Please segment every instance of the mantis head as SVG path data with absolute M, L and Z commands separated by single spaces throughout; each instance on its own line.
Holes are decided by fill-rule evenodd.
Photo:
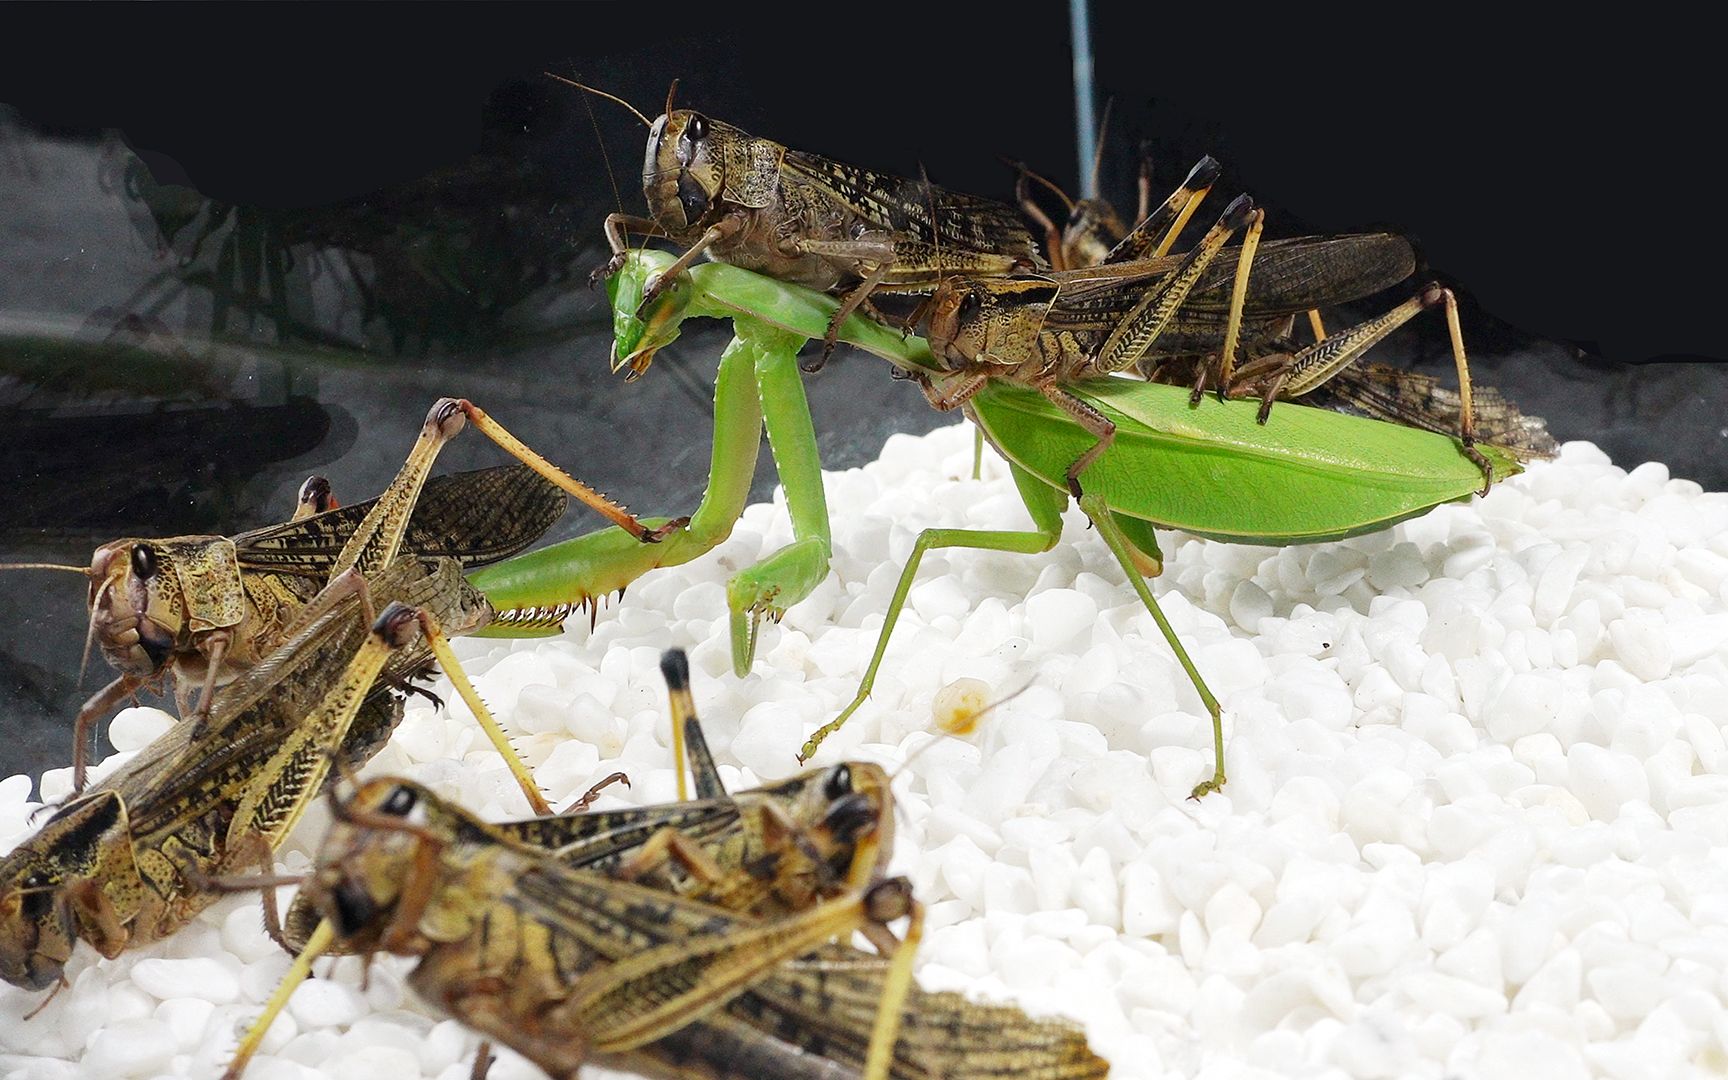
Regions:
M 682 274 L 639 316 L 638 310 L 643 292 L 662 267 L 670 264 L 671 259 L 652 252 L 632 253 L 620 271 L 607 280 L 607 288 L 613 311 L 614 341 L 611 356 L 611 368 L 614 373 L 629 367 L 628 381 L 634 381 L 648 369 L 656 352 L 677 339 L 696 289 L 687 274 Z

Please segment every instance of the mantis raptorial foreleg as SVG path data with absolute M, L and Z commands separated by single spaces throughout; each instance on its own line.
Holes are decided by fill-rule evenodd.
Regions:
M 500 635 L 521 636 L 523 627 L 546 623 L 549 633 L 568 614 L 628 585 L 649 570 L 689 562 L 726 540 L 746 503 L 764 427 L 784 486 L 795 539 L 793 544 L 733 576 L 728 585 L 734 668 L 742 676 L 753 663 L 756 624 L 765 615 L 776 620 L 826 577 L 832 544 L 814 429 L 796 360 L 804 338 L 751 319 L 735 319 L 737 336 L 724 352 L 716 380 L 715 431 L 708 488 L 687 526 L 665 533 L 657 544 L 643 545 L 618 529 L 596 532 L 475 573 L 471 578 L 500 612 L 493 625 Z M 563 597 L 549 606 L 546 596 Z

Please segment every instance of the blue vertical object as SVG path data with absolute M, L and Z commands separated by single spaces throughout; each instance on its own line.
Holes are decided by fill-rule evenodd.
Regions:
M 1093 93 L 1093 59 L 1090 36 L 1088 0 L 1070 0 L 1073 73 L 1075 92 L 1078 159 L 1081 196 L 1094 199 L 1097 195 L 1097 180 L 1092 167 L 1095 155 L 1096 130 Z

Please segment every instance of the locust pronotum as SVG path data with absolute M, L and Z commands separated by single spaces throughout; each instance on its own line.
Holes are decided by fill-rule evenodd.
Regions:
M 1221 540 L 1262 544 L 1307 543 L 1373 532 L 1479 489 L 1483 474 L 1447 436 L 1325 411 L 1285 405 L 1261 425 L 1254 404 L 1227 400 L 1192 409 L 1187 390 L 1120 379 L 1093 379 L 1068 389 L 1116 425 L 1116 438 L 1087 469 L 1082 503 L 1191 680 L 1214 728 L 1214 770 L 1196 793 L 1214 790 L 1225 781 L 1221 711 L 1160 611 L 1142 575 L 1160 565 L 1154 524 Z M 756 620 L 777 617 L 826 577 L 831 541 L 813 429 L 795 361 L 800 346 L 824 333 L 836 303 L 830 298 L 719 263 L 693 267 L 641 319 L 636 315 L 642 283 L 672 264 L 664 254 L 639 252 L 611 282 L 616 336 L 615 362 L 643 369 L 691 317 L 730 318 L 737 336 L 722 355 L 716 382 L 715 435 L 709 489 L 688 524 L 649 549 L 600 532 L 530 553 L 477 572 L 474 580 L 502 605 L 543 604 L 553 595 L 568 604 L 613 591 L 658 566 L 685 563 L 724 539 L 743 507 L 763 425 L 779 467 L 795 538 L 792 545 L 735 574 L 728 583 L 735 670 L 746 673 L 754 656 Z M 980 389 L 966 407 L 1006 459 L 1035 526 L 1027 531 L 934 530 L 920 536 L 888 610 L 882 637 L 855 702 L 804 746 L 804 757 L 865 700 L 923 553 L 940 547 L 972 547 L 1032 554 L 1049 550 L 1060 539 L 1070 466 L 1098 440 L 1038 392 L 996 381 Z M 940 381 L 949 374 L 923 341 L 854 315 L 843 324 L 841 338 L 893 362 L 910 376 Z M 1518 472 L 1518 462 L 1496 447 L 1484 449 L 1499 476 Z

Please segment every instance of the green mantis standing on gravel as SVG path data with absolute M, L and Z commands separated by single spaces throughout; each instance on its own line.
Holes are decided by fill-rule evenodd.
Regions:
M 1335 540 L 1377 531 L 1481 489 L 1482 472 L 1453 437 L 1286 403 L 1260 424 L 1252 401 L 1191 401 L 1187 389 L 1105 377 L 1070 388 L 1116 424 L 1115 442 L 1087 466 L 1079 504 L 1106 543 L 1192 682 L 1213 723 L 1215 770 L 1193 793 L 1215 792 L 1226 782 L 1221 710 L 1144 581 L 1162 568 L 1154 526 L 1228 542 L 1277 545 Z M 708 490 L 687 524 L 648 546 L 620 529 L 596 532 L 486 568 L 472 578 L 502 613 L 487 633 L 515 636 L 593 603 L 654 569 L 688 562 L 723 542 L 743 510 L 764 428 L 784 486 L 794 543 L 732 576 L 727 589 L 734 670 L 743 676 L 752 666 L 760 620 L 779 618 L 827 576 L 832 543 L 813 426 L 796 359 L 805 341 L 822 340 L 837 300 L 718 262 L 696 266 L 670 284 L 639 318 L 636 311 L 644 288 L 673 262 L 671 255 L 641 250 L 608 282 L 615 332 L 613 367 L 637 378 L 691 317 L 731 318 L 735 336 L 721 356 L 715 392 L 715 430 Z M 1034 390 L 993 382 L 967 402 L 967 412 L 1006 460 L 1033 524 L 1024 530 L 930 529 L 920 535 L 891 600 L 874 654 L 853 703 L 807 741 L 799 757 L 806 760 L 866 700 L 924 553 L 954 547 L 1037 554 L 1056 546 L 1069 493 L 1067 470 L 1096 439 Z M 855 314 L 842 323 L 838 338 L 885 359 L 907 376 L 939 382 L 948 375 L 923 342 Z M 1513 456 L 1491 446 L 1483 449 L 1499 478 L 1520 471 Z

